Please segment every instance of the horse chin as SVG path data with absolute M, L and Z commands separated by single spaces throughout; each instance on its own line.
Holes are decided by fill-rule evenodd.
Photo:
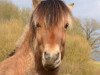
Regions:
M 49 71 L 53 71 L 58 69 L 60 65 L 61 61 L 57 62 L 59 63 L 51 64 L 46 64 L 46 62 L 43 66 L 45 70 Z
M 60 67 L 58 66 L 56 67 L 51 65 L 48 65 L 44 66 L 44 69 L 48 71 L 54 71 L 58 69 Z

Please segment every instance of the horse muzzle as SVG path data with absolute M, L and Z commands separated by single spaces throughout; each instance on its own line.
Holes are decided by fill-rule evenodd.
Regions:
M 59 67 L 59 66 L 61 62 L 61 53 L 60 52 L 54 53 L 56 54 L 49 53 L 45 51 L 42 56 L 42 63 L 44 68 L 48 70 L 53 70 Z

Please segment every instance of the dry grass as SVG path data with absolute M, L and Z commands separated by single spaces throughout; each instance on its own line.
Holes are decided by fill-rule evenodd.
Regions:
M 16 19 L 12 19 L 9 21 L 4 21 L 0 22 L 0 61 L 1 61 L 5 58 L 6 58 L 9 53 L 13 50 L 14 50 L 15 46 L 15 44 L 20 35 L 21 35 L 23 28 L 24 25 L 23 25 L 22 21 Z
M 100 62 L 92 61 L 94 63 L 95 73 L 94 71 L 95 74 L 93 75 L 100 75 Z
M 91 49 L 87 41 L 82 37 L 78 35 L 68 35 L 67 40 L 68 38 L 67 42 L 66 47 L 67 45 L 66 49 L 64 61 L 62 64 L 61 71 L 60 71 L 62 75 L 67 75 L 65 74 L 72 75 L 94 75 L 93 63 L 90 62 L 90 58 L 89 57 L 90 53 L 90 49 Z

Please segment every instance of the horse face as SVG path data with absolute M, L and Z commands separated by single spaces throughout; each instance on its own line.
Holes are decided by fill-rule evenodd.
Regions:
M 63 2 L 64 1 L 55 0 L 53 1 L 49 0 L 45 0 L 47 1 L 42 1 L 35 10 L 34 12 L 33 21 L 36 28 L 36 33 L 37 45 L 36 50 L 41 51 L 37 54 L 40 54 L 41 60 L 40 60 L 44 68 L 48 69 L 47 70 L 51 69 L 49 70 L 56 69 L 60 64 L 62 59 L 63 59 L 65 47 L 65 41 L 66 35 L 65 30 L 67 27 L 69 23 L 70 21 L 71 23 L 70 17 L 71 19 L 71 15 L 70 8 L 72 7 L 73 3 L 71 6 L 71 7 L 70 6 L 66 6 Z
M 50 68 L 50 70 L 58 68 L 61 62 L 61 61 L 63 58 L 65 47 L 65 42 L 66 34 L 65 29 L 67 28 L 68 24 L 61 25 L 63 24 L 59 25 L 50 26 L 46 27 L 42 27 L 42 25 L 38 24 L 36 33 L 38 45 L 38 47 L 42 54 L 41 59 L 42 59 L 41 63 L 42 62 L 43 67 L 49 70 Z

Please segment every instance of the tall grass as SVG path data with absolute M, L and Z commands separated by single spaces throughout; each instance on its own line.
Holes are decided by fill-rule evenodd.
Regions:
M 18 38 L 21 34 L 25 25 L 28 21 L 30 16 L 29 15 L 30 9 L 20 9 L 8 0 L 0 0 L 0 61 L 4 60 L 8 55 L 9 53 L 15 49 L 15 44 Z
M 13 50 L 14 50 L 15 46 L 15 44 L 17 40 L 21 34 L 24 26 L 22 21 L 20 20 L 14 19 L 12 19 L 8 21 L 4 21 L 0 22 L 0 61 L 1 61 L 5 58 L 6 58 L 9 53 Z
M 20 9 L 16 6 L 7 0 L 1 0 L 0 3 L 0 21 L 6 20 L 15 19 L 22 20 L 24 24 L 28 22 L 30 16 L 28 15 L 30 15 L 29 11 L 30 13 L 30 9 L 24 8 L 26 9 Z
M 7 0 L 1 0 L 0 3 L 0 20 L 5 19 L 6 20 L 10 20 L 10 18 L 19 18 L 19 9 L 13 4 Z
M 61 70 L 60 71 L 62 75 L 67 75 L 65 74 L 72 75 L 94 75 L 94 70 L 93 67 L 94 69 L 92 62 L 90 62 L 90 51 L 91 49 L 88 43 L 85 38 L 82 37 L 78 35 L 73 35 L 75 36 L 71 35 L 68 35 L 66 43 L 67 43 L 66 46 L 65 56 L 64 60 L 62 64 Z

